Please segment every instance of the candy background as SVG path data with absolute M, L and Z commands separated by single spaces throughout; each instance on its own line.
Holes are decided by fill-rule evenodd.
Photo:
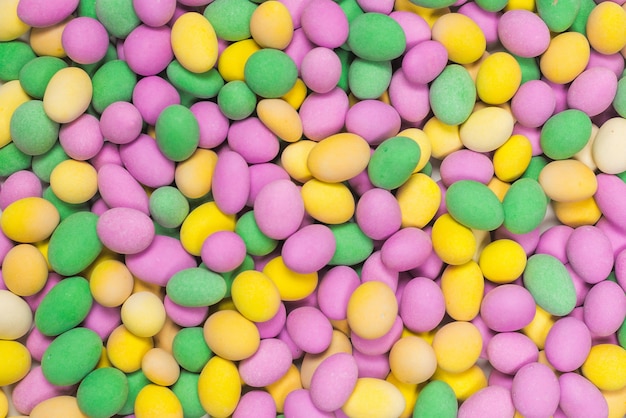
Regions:
M 0 0 L 0 255 L 2 274 L 0 297 L 0 385 L 13 387 L 22 413 L 57 395 L 59 416 L 101 415 L 199 416 L 208 410 L 212 416 L 431 416 L 435 410 L 447 416 L 624 416 L 626 412 L 626 220 L 626 90 L 623 78 L 626 37 L 626 10 L 618 2 L 500 0 L 463 1 L 283 0 L 279 1 L 197 0 L 152 2 L 145 0 Z M 53 416 L 53 403 L 43 403 L 31 416 Z M 139 400 L 134 404 L 122 389 L 130 384 Z

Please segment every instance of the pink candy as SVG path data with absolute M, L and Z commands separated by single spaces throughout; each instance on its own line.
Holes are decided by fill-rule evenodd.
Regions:
M 332 232 L 327 226 L 320 224 L 312 224 L 302 228 L 289 237 L 285 242 L 282 249 L 282 254 L 285 265 L 295 272 L 304 274 L 316 272 L 323 268 L 332 258 L 335 251 L 336 245 L 334 236 Z
M 557 320 L 548 333 L 545 344 L 545 353 L 548 360 L 557 370 L 565 372 L 574 371 L 582 365 L 588 354 L 591 348 L 591 335 L 587 326 L 581 321 L 573 317 L 566 317 Z
M 155 234 L 154 225 L 149 216 L 138 210 L 130 208 L 120 207 L 113 208 L 105 212 L 98 218 L 97 229 L 98 236 L 105 246 L 114 251 L 120 254 L 135 254 L 141 252 L 149 246 L 154 238 Z
M 521 286 L 513 284 L 504 284 L 496 287 L 488 292 L 483 299 L 480 312 L 482 318 L 490 329 L 499 332 L 507 332 L 519 330 L 529 324 L 535 316 L 535 302 L 530 292 Z
M 358 376 L 358 367 L 355 359 L 350 354 L 344 353 L 338 353 L 330 356 L 320 363 L 312 377 L 310 387 L 310 394 L 313 404 L 322 411 L 331 412 L 341 408 L 351 394 L 356 384 Z
M 286 325 L 286 329 L 294 343 L 302 350 L 307 353 L 316 354 L 320 353 L 326 349 L 330 344 L 332 336 L 332 326 L 327 318 L 317 308 L 305 306 L 293 310 L 287 316 Z

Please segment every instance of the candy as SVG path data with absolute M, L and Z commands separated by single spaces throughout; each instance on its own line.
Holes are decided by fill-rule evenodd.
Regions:
M 124 405 L 127 399 L 128 393 L 128 384 L 126 376 L 120 370 L 110 367 L 97 369 L 88 374 L 80 384 L 76 396 L 78 406 L 83 413 L 96 417 L 107 417 L 118 412 Z
M 216 356 L 211 358 L 200 374 L 198 385 L 198 392 L 203 409 L 213 416 L 220 417 L 226 417 L 232 414 L 240 400 L 241 394 L 240 376 L 238 372 L 237 367 L 233 362 Z
M 429 95 L 431 108 L 435 116 L 445 124 L 450 125 L 457 125 L 465 121 L 470 115 L 476 99 L 476 89 L 470 75 L 465 68 L 457 64 L 448 64 L 431 85 Z
M 42 334 L 49 336 L 55 336 L 63 333 L 75 327 L 85 319 L 92 305 L 92 298 L 89 289 L 89 284 L 83 277 L 71 277 L 60 282 L 51 289 L 42 300 L 35 314 L 34 319 L 35 325 Z
M 102 348 L 102 343 L 99 336 L 95 332 L 85 328 L 77 327 L 65 332 L 55 339 L 46 350 L 41 361 L 42 370 L 44 375 L 49 382 L 58 385 L 71 385 L 79 382 L 94 369 L 101 354 Z

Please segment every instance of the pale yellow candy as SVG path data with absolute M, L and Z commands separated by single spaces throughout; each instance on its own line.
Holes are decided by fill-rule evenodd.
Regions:
M 592 346 L 591 350 L 581 369 L 583 375 L 601 390 L 620 390 L 626 386 L 626 349 L 618 345 L 606 343 Z
M 425 340 L 417 336 L 407 336 L 401 338 L 394 343 L 389 354 L 390 369 L 394 376 L 401 382 L 407 384 L 418 384 L 430 379 L 436 370 L 437 366 L 437 359 L 432 346 Z
M 76 397 L 64 395 L 62 396 L 58 396 L 46 399 L 35 406 L 32 410 L 29 416 L 31 418 L 89 418 L 80 411 Z
M 399 417 L 406 407 L 406 402 L 402 394 L 393 384 L 381 379 L 366 377 L 358 379 L 354 389 L 352 393 L 341 409 L 348 417 L 366 417 L 389 418 L 395 418 Z
M 483 249 L 480 255 L 479 265 L 485 278 L 495 283 L 501 284 L 513 282 L 520 277 L 526 266 L 527 258 L 523 247 L 515 241 L 510 239 L 500 239 L 492 242 Z
M 602 213 L 595 200 L 593 197 L 589 197 L 589 198 L 574 202 L 552 202 L 552 207 L 557 218 L 561 223 L 574 228 L 584 225 L 594 225 L 601 217 Z
M 315 291 L 318 283 L 318 273 L 316 272 L 305 274 L 295 272 L 287 267 L 284 262 L 282 256 L 277 256 L 269 261 L 264 267 L 262 271 L 265 274 L 273 281 L 277 288 L 283 301 L 297 301 L 305 298 Z
M 5 235 L 9 238 L 14 241 L 26 243 L 33 243 L 47 239 L 52 233 L 60 221 L 60 216 L 55 206 L 45 199 L 38 197 L 27 197 L 16 201 L 7 206 L 4 211 L 0 214 L 0 225 Z
M 168 316 L 161 330 L 154 337 L 155 347 L 160 348 L 164 350 L 169 353 L 172 353 L 173 347 L 173 342 L 181 327 L 177 324 Z
M 275 0 L 270 0 L 262 3 L 256 8 L 251 17 L 250 24 L 250 32 L 252 37 L 261 47 L 266 48 L 283 49 L 287 47 L 291 41 L 294 28 L 290 13 L 286 6 L 280 2 Z
M 112 365 L 126 373 L 131 373 L 140 369 L 143 356 L 154 346 L 153 339 L 149 337 L 139 337 L 132 333 L 123 325 L 119 325 L 109 336 L 106 346 L 107 354 Z
M 134 285 L 133 277 L 125 264 L 118 260 L 108 259 L 96 263 L 89 277 L 90 288 L 93 298 L 100 304 L 106 307 L 113 307 L 120 306 L 131 295 Z
M 556 35 L 551 41 L 548 48 L 541 57 L 539 62 L 541 72 L 548 80 L 558 84 L 564 84 L 572 81 L 586 68 L 590 55 L 590 47 L 587 38 L 583 35 L 577 32 L 566 32 Z
M 623 152 L 623 139 L 626 132 L 626 119 L 619 117 L 615 117 L 604 122 L 600 127 L 594 139 L 592 146 L 592 157 L 599 170 L 605 173 L 612 174 L 617 174 L 626 171 L 626 156 Z
M 313 141 L 303 139 L 290 144 L 285 147 L 280 157 L 281 166 L 287 171 L 291 178 L 301 183 L 304 183 L 312 178 L 312 175 L 307 165 L 307 161 L 310 151 L 317 146 L 317 143 Z
M 413 384 L 401 382 L 393 373 L 389 373 L 385 379 L 388 382 L 392 384 L 399 390 L 405 401 L 405 409 L 400 413 L 400 418 L 408 418 L 412 417 L 412 413 L 416 402 L 418 397 L 419 389 L 418 384 Z
M 586 26 L 586 34 L 590 44 L 593 49 L 605 55 L 610 55 L 618 52 L 626 46 L 626 11 L 619 4 L 611 2 L 602 2 L 595 6 L 589 15 Z
M 514 120 L 510 112 L 502 108 L 494 106 L 489 106 L 474 112 L 469 117 L 460 127 L 460 138 L 464 146 L 469 149 L 478 152 L 487 152 L 494 151 L 505 143 L 511 136 L 513 130 Z
M 232 310 L 223 310 L 214 313 L 209 316 L 204 325 L 204 336 L 208 346 L 214 353 L 223 358 L 228 360 L 237 361 L 245 359 L 253 355 L 256 351 L 260 343 L 260 339 L 259 332 L 254 323 L 246 318 L 239 312 Z
M 28 304 L 20 297 L 7 290 L 0 289 L 0 340 L 16 340 L 24 336 L 30 331 L 33 320 L 33 314 Z
M 24 378 L 29 371 L 31 366 L 31 357 L 27 348 L 22 344 L 20 342 L 8 340 L 0 340 L 0 387 L 13 384 Z
M 2 266 L 2 273 L 5 285 L 10 290 L 17 295 L 24 296 L 30 296 L 40 291 L 44 286 L 47 280 L 48 274 L 47 262 L 44 256 L 34 245 L 28 244 L 20 244 L 11 248 L 5 256 Z
M 307 160 L 307 164 L 313 176 L 319 180 L 330 183 L 342 182 L 353 178 L 364 170 L 369 162 L 371 153 L 369 145 L 361 136 L 351 133 L 339 133 L 328 137 L 320 141 L 310 152 Z
M 166 314 L 162 300 L 151 292 L 143 291 L 131 295 L 123 304 L 121 310 L 121 316 L 122 322 L 130 332 L 139 337 L 151 337 L 157 334 L 162 328 L 165 322 Z
M 15 110 L 22 104 L 30 100 L 30 98 L 22 88 L 19 80 L 12 80 L 0 85 L 0 147 L 3 147 L 11 141 L 10 126 L 10 120 Z M 0 22 L 0 32 L 3 24 Z M 2 15 L 0 12 L 0 21 L 2 20 Z M 0 8 L 2 7 L 2 3 L 0 3 Z
M 441 190 L 435 181 L 430 177 L 422 173 L 415 173 L 396 191 L 396 198 L 400 207 L 403 227 L 415 227 L 422 228 L 428 224 L 434 217 L 440 205 L 442 196 Z
M 241 314 L 249 320 L 255 322 L 264 322 L 274 317 L 281 305 L 281 297 L 278 289 L 272 280 L 265 274 L 261 272 L 253 270 L 250 270 L 239 273 L 232 282 L 231 295 L 234 305 Z
M 0 390 L 0 418 L 6 418 L 8 414 L 9 410 L 9 403 L 6 395 L 4 391 Z
M 177 164 L 175 171 L 175 184 L 179 191 L 186 197 L 192 199 L 198 199 L 208 194 L 211 189 L 213 175 L 218 158 L 216 153 L 211 150 L 198 148 L 188 159 Z
M 50 80 L 45 90 L 43 98 L 43 104 L 44 110 L 48 117 L 52 120 L 59 123 L 69 123 L 81 116 L 88 108 L 92 98 L 93 89 L 91 80 L 88 74 L 82 69 L 78 67 L 68 67 L 60 70 L 55 73 Z
M 282 96 L 282 99 L 289 103 L 294 109 L 298 110 L 307 96 L 308 91 L 306 84 L 301 80 L 303 79 L 298 78 L 293 86 L 286 94 Z
M 438 367 L 450 373 L 460 373 L 466 371 L 476 364 L 481 352 L 483 345 L 481 333 L 475 325 L 470 322 L 462 321 L 455 321 L 447 324 L 442 327 L 436 332 L 432 343 L 432 347 L 436 356 Z
M 574 155 L 573 158 L 587 165 L 590 169 L 594 171 L 598 168 L 593 156 L 593 145 L 595 141 L 596 136 L 599 131 L 599 127 L 592 123 L 592 131 L 588 140 L 583 149 Z
M 441 380 L 448 384 L 451 387 L 459 401 L 463 401 L 469 398 L 473 394 L 486 387 L 488 382 L 484 371 L 479 365 L 474 365 L 464 372 L 456 373 L 451 373 L 439 368 L 437 370 L 433 376 L 433 380 Z
M 142 371 L 147 378 L 152 382 L 161 386 L 171 386 L 177 381 L 180 375 L 180 368 L 172 354 L 161 348 L 153 348 L 146 353 L 142 359 Z
M 86 161 L 80 161 L 69 159 L 58 164 L 52 171 L 50 177 L 50 186 L 54 194 L 61 200 L 67 203 L 74 204 L 78 204 L 87 202 L 95 195 L 98 190 L 98 177 L 96 169 Z
M 476 251 L 477 245 L 476 238 L 470 229 L 459 223 L 448 214 L 444 214 L 435 221 L 432 230 L 432 237 L 433 249 L 440 258 L 447 264 L 456 265 L 464 264 L 471 260 Z
M 534 318 L 527 326 L 522 329 L 522 332 L 531 339 L 540 350 L 544 348 L 546 339 L 549 332 L 555 321 L 551 314 L 540 307 L 536 305 L 536 312 Z
M 451 153 L 460 149 L 463 148 L 463 143 L 461 142 L 458 125 L 448 125 L 442 122 L 437 118 L 433 116 L 424 124 L 423 131 L 425 132 L 431 143 L 431 156 L 437 159 L 441 160 Z
M 315 179 L 311 179 L 302 186 L 301 192 L 305 210 L 312 217 L 317 220 L 326 224 L 341 224 L 346 222 L 353 217 L 355 210 L 355 205 L 354 198 L 349 188 L 344 183 L 328 183 Z
M 445 302 L 447 314 L 455 320 L 460 321 L 470 321 L 478 315 L 483 297 L 484 289 L 484 278 L 478 263 L 470 259 L 467 263 L 459 265 L 449 265 L 444 269 L 441 279 L 441 287 Z
M 620 390 L 610 391 L 600 391 L 607 402 L 609 410 L 608 418 L 623 418 L 626 414 L 626 386 Z
M 226 47 L 219 56 L 217 63 L 217 68 L 223 79 L 227 82 L 237 80 L 243 81 L 245 79 L 244 74 L 244 67 L 249 57 L 255 52 L 261 49 L 259 45 L 252 39 L 247 39 L 235 42 Z
M 141 389 L 138 393 L 134 405 L 134 413 L 137 418 L 183 418 L 184 415 L 181 403 L 171 389 L 153 384 L 148 384 Z
M 487 57 L 481 64 L 476 77 L 476 85 L 478 97 L 484 102 L 488 104 L 501 104 L 510 100 L 520 86 L 522 74 L 520 66 L 514 57 L 510 54 L 506 52 L 495 52 Z
M 241 379 L 237 367 L 232 361 L 214 356 L 207 363 L 200 374 L 198 382 L 198 393 L 201 404 L 211 417 L 220 418 L 225 418 L 231 415 L 239 402 L 241 395 Z
M 24 23 L 17 15 L 17 7 L 20 0 L 2 0 L 0 3 L 0 42 L 4 42 L 14 40 L 25 34 L 30 28 L 30 26 Z M 1 412 L 0 416 L 2 416 Z
M 532 158 L 532 145 L 526 136 L 519 134 L 514 134 L 503 144 L 495 151 L 493 158 L 494 171 L 497 178 L 505 182 L 510 182 L 520 177 L 526 170 Z
M 390 331 L 397 318 L 398 311 L 398 303 L 394 293 L 389 286 L 382 282 L 374 281 L 369 281 L 361 284 L 354 290 L 349 299 L 347 307 L 347 319 L 352 332 L 364 339 L 375 339 L 381 337 Z
M 290 392 L 303 388 L 299 370 L 293 363 L 287 372 L 282 377 L 265 388 L 275 402 L 278 414 L 284 412 L 284 403 L 287 396 Z
M 318 366 L 327 358 L 334 354 L 343 353 L 352 354 L 352 345 L 347 335 L 342 332 L 337 330 L 333 330 L 330 345 L 321 353 L 315 354 L 305 353 L 300 368 L 300 379 L 302 383 L 302 387 L 307 389 L 310 388 L 311 380 L 314 373 Z
M 171 41 L 173 53 L 182 66 L 191 72 L 196 73 L 203 73 L 208 71 L 214 66 L 217 61 L 218 53 L 218 47 L 217 36 L 213 27 L 209 21 L 201 14 L 196 12 L 186 12 L 177 19 L 172 27 L 171 34 Z
M 573 202 L 586 199 L 594 195 L 597 189 L 597 181 L 594 172 L 581 162 L 576 160 L 557 160 L 549 163 L 541 170 L 539 177 L 539 182 L 547 196 L 554 201 L 563 202 Z
M 184 248 L 192 255 L 199 256 L 203 244 L 206 238 L 214 232 L 223 231 L 234 231 L 236 221 L 234 215 L 223 214 L 214 202 L 208 202 L 199 206 L 189 213 L 187 217 L 182 223 L 180 231 L 180 241 Z
M 265 126 L 277 136 L 281 139 L 287 142 L 295 142 L 302 138 L 302 122 L 298 113 L 289 103 L 282 99 L 263 99 L 258 102 L 256 109 L 258 117 Z
M 485 36 L 478 24 L 469 17 L 459 13 L 448 13 L 438 18 L 435 22 L 432 28 L 432 39 L 443 44 L 448 52 L 448 56 L 450 61 L 460 64 L 468 64 L 477 60 L 482 56 L 486 49 L 486 41 Z
M 489 231 L 476 229 L 471 229 L 472 233 L 474 236 L 477 245 L 476 250 L 472 258 L 474 261 L 478 262 L 480 255 L 485 247 L 491 243 L 491 234 Z
M 422 170 L 430 160 L 432 147 L 431 146 L 430 140 L 424 131 L 420 129 L 416 128 L 408 128 L 399 132 L 397 136 L 404 136 L 409 138 L 415 141 L 419 145 L 420 149 L 420 158 L 417 165 L 413 171 L 414 174 Z
M 61 22 L 51 26 L 42 28 L 32 28 L 30 32 L 29 41 L 31 47 L 38 56 L 52 56 L 60 58 L 65 58 L 67 55 L 62 44 L 62 34 L 66 25 L 74 18 L 71 16 Z

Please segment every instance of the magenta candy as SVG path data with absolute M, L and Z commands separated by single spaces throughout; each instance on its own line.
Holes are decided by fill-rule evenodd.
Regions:
M 348 180 L 348 183 L 354 193 L 355 192 L 359 196 L 363 195 L 368 191 L 376 187 L 371 183 L 367 170 L 363 170 L 362 172 L 358 174 L 354 177 Z
M 97 155 L 92 158 L 90 162 L 95 169 L 99 171 L 103 166 L 107 164 L 111 164 L 119 166 L 123 165 L 120 155 L 118 146 L 109 142 L 105 142 L 100 150 Z
M 355 215 L 357 223 L 365 235 L 375 240 L 381 240 L 387 238 L 400 229 L 402 220 L 400 206 L 392 193 L 387 190 L 378 188 L 374 188 L 365 192 L 357 202 Z
M 124 48 L 126 60 L 131 70 L 137 74 L 144 76 L 152 76 L 164 71 L 174 56 L 170 41 L 170 37 L 171 29 L 167 26 L 162 26 L 155 28 L 144 25 L 140 25 L 132 30 L 124 42 Z
M 488 386 L 499 386 L 505 388 L 510 391 L 512 387 L 513 379 L 514 376 L 507 374 L 501 372 L 495 369 L 490 372 L 488 379 Z
M 143 121 L 142 116 L 138 109 L 132 103 L 120 101 L 111 104 L 105 108 L 100 117 L 100 129 L 104 138 L 110 142 L 117 144 L 126 144 L 136 139 L 141 133 L 143 126 Z
M 614 282 L 607 280 L 596 284 L 590 289 L 585 299 L 583 307 L 584 321 L 593 335 L 603 337 L 609 336 L 618 330 L 626 317 L 626 295 L 620 285 Z
M 105 212 L 110 209 L 106 204 L 102 198 L 98 199 L 94 202 L 93 203 L 90 209 L 91 212 L 99 216 L 100 216 Z
M 375 251 L 364 261 L 361 271 L 361 282 L 376 281 L 385 283 L 392 291 L 396 292 L 398 288 L 399 274 L 397 270 L 387 267 L 382 260 L 380 251 Z
M 398 231 L 386 240 L 381 249 L 381 261 L 388 267 L 397 271 L 407 271 L 418 267 L 427 259 L 432 250 L 432 242 L 430 236 L 421 229 L 413 227 L 407 227 Z
M 624 234 L 624 230 L 622 228 L 611 222 L 605 217 L 601 217 L 595 226 L 601 230 L 609 239 L 611 243 L 613 250 L 614 256 L 618 254 L 626 248 L 626 234 Z
M 322 224 L 313 224 L 304 227 L 287 238 L 283 245 L 281 255 L 286 266 L 290 269 L 298 273 L 306 274 L 316 272 L 323 268 L 332 258 L 334 254 L 336 246 L 335 238 L 330 228 Z
M 335 417 L 334 413 L 321 411 L 313 403 L 309 391 L 306 389 L 297 389 L 292 391 L 286 396 L 284 404 L 284 413 L 285 417 L 296 418 L 333 418 Z
M 204 322 L 208 316 L 209 308 L 208 306 L 196 307 L 188 307 L 179 305 L 174 302 L 166 295 L 163 301 L 164 307 L 167 315 L 173 322 L 182 327 L 192 327 L 199 326 L 204 323 Z
M 565 266 L 572 280 L 576 294 L 576 306 L 581 306 L 583 303 L 586 296 L 588 292 L 592 285 L 583 280 L 573 269 L 570 264 L 566 264 Z
M 516 55 L 529 58 L 539 56 L 548 48 L 550 41 L 550 32 L 545 22 L 536 14 L 530 11 L 520 9 L 505 12 L 501 17 L 498 24 L 498 35 L 501 42 L 507 50 Z
M 312 377 L 309 390 L 312 402 L 319 409 L 327 412 L 331 412 L 341 408 L 348 399 L 355 387 L 358 377 L 358 367 L 356 361 L 352 355 L 345 353 L 336 353 L 323 360 L 316 369 Z
M 602 393 L 594 384 L 584 377 L 576 373 L 565 373 L 559 377 L 560 395 L 559 405 L 566 416 L 570 417 L 579 416 L 577 417 L 596 418 L 606 417 L 610 414 L 607 402 Z
M 239 373 L 243 381 L 248 385 L 254 387 L 263 387 L 275 382 L 283 376 L 289 369 L 292 363 L 292 358 L 291 353 L 287 344 L 279 339 L 271 338 L 261 340 L 259 347 L 253 355 L 243 360 L 239 364 Z
M 26 340 L 25 345 L 33 359 L 40 362 L 46 350 L 51 343 L 54 339 L 54 337 L 45 336 L 34 326 L 28 335 Z
M 8 252 L 14 245 L 14 243 L 8 238 L 6 236 L 0 228 L 0 263 L 2 263 L 5 257 Z M 4 209 L 1 206 L 0 209 Z M 0 277 L 1 275 L 1 270 L 0 272 Z
M 390 369 L 389 359 L 387 353 L 372 355 L 366 355 L 355 349 L 354 349 L 352 354 L 357 364 L 358 370 L 358 378 L 368 377 L 384 379 L 388 376 Z
M 491 159 L 484 154 L 466 149 L 462 149 L 451 153 L 445 157 L 441 163 L 440 170 L 441 178 L 445 185 L 448 187 L 455 182 L 462 180 L 473 180 L 485 184 L 492 180 L 494 173 L 494 168 Z
M 585 225 L 577 228 L 571 233 L 566 245 L 566 252 L 569 263 L 574 271 L 584 280 L 589 283 L 597 283 L 607 278 L 613 267 L 613 249 L 610 241 L 601 229 L 590 225 Z
M 293 61 L 296 65 L 296 67 L 300 70 L 302 62 L 304 58 L 308 53 L 317 46 L 309 40 L 305 34 L 302 28 L 297 28 L 293 33 L 292 39 L 288 46 L 283 50 Z
M 308 2 L 308 0 L 277 0 L 281 3 L 286 7 L 291 17 L 294 28 L 300 28 L 300 22 L 302 11 Z
M 155 125 L 157 119 L 160 113 L 167 107 L 174 104 L 180 104 L 180 96 L 178 92 L 169 82 L 158 76 L 151 76 L 140 79 L 135 86 L 132 95 L 132 99 L 133 103 L 139 111 L 144 121 L 150 125 Z
M 142 184 L 152 188 L 156 188 L 168 185 L 174 181 L 175 173 L 175 163 L 164 156 L 156 143 L 152 138 L 145 134 L 141 134 L 132 142 L 119 147 L 120 156 L 126 170 L 138 181 Z
M 405 34 L 406 42 L 406 50 L 408 50 L 419 43 L 425 41 L 430 40 L 431 36 L 431 32 L 430 27 L 424 18 L 415 13 L 407 11 L 394 11 L 388 15 L 397 22 L 402 28 Z
M 523 287 L 515 284 L 505 284 L 496 287 L 485 294 L 480 311 L 480 315 L 488 327 L 497 332 L 504 332 L 517 331 L 529 324 L 534 318 L 536 309 L 534 300 L 530 292 Z
M 278 180 L 268 184 L 260 190 L 254 202 L 254 213 L 255 219 L 260 230 L 269 237 L 275 239 L 284 239 L 297 231 L 304 217 L 304 204 L 299 190 L 297 186 L 289 180 Z
M 29 372 L 15 387 L 12 392 L 11 399 L 16 410 L 24 414 L 30 414 L 33 408 L 45 400 L 58 396 L 68 395 L 76 388 L 73 386 L 59 386 L 49 383 L 43 374 L 41 366 L 35 365 Z
M 278 312 L 270 319 L 266 321 L 262 322 L 256 322 L 255 324 L 259 332 L 260 337 L 263 339 L 268 338 L 272 338 L 277 337 L 279 333 L 283 330 L 286 320 L 286 309 L 284 303 L 280 303 Z
M 476 3 L 474 2 L 467 2 L 458 9 L 458 13 L 462 14 L 472 19 L 478 26 L 484 34 L 487 44 L 492 45 L 498 42 L 498 27 L 500 16 L 500 14 L 495 12 L 485 10 Z
M 448 60 L 448 53 L 445 47 L 440 42 L 432 40 L 426 40 L 415 45 L 405 54 L 402 63 L 403 72 L 407 80 L 416 84 L 424 84 L 432 82 L 443 70 L 447 64 Z
M 614 72 L 608 68 L 602 67 L 593 67 L 584 71 L 574 79 L 568 89 L 567 94 L 567 103 L 570 108 L 581 110 L 590 117 L 598 115 L 607 110 L 612 103 L 617 91 L 617 85 L 618 79 Z
M 513 403 L 518 412 L 525 416 L 533 417 L 550 416 L 555 412 L 559 404 L 560 390 L 558 380 L 554 373 L 548 366 L 536 362 L 525 365 L 518 371 L 513 380 L 513 385 L 511 391 Z
M 291 353 L 292 359 L 295 360 L 300 358 L 304 355 L 304 351 L 298 347 L 290 336 L 285 326 L 278 334 L 277 338 L 284 342 L 288 347 Z
M 357 0 L 358 4 L 364 12 L 371 12 L 387 14 L 391 13 L 393 9 L 394 5 L 394 0 Z
M 105 57 L 109 43 L 109 36 L 105 27 L 97 20 L 90 17 L 82 16 L 70 20 L 63 30 L 61 40 L 63 48 L 70 59 L 79 64 L 92 64 L 101 60 Z
M 551 87 L 555 95 L 556 102 L 555 107 L 555 114 L 563 111 L 567 109 L 567 85 L 555 83 L 545 79 L 541 79 L 544 81 Z
M 626 291 L 626 251 L 623 250 L 617 254 L 615 261 L 615 273 L 618 284 Z
M 104 245 L 113 251 L 122 254 L 135 254 L 141 252 L 149 246 L 154 238 L 155 234 L 154 224 L 149 216 L 138 210 L 130 208 L 120 207 L 116 207 L 108 210 L 99 217 L 97 224 L 97 230 L 98 236 Z
M 389 138 L 397 135 L 401 126 L 401 118 L 397 111 L 391 106 L 379 100 L 362 100 L 352 106 L 348 111 L 346 115 L 346 131 L 362 136 L 370 145 L 376 145 Z
M 461 404 L 458 411 L 458 418 L 471 418 L 475 417 L 490 418 L 512 417 L 515 413 L 515 409 L 511 397 L 511 392 L 507 389 L 501 386 L 490 386 L 477 391 Z
M 303 30 L 309 40 L 319 46 L 333 49 L 341 46 L 347 41 L 349 29 L 349 24 L 346 15 L 338 4 L 330 0 L 310 1 L 303 9 L 300 22 Z
M 217 147 L 226 139 L 229 128 L 229 120 L 223 114 L 216 103 L 208 101 L 201 101 L 195 103 L 189 108 L 196 118 L 199 125 L 199 147 L 209 149 Z
M 276 405 L 272 397 L 268 392 L 261 390 L 252 390 L 242 395 L 232 416 L 232 418 L 274 418 L 276 415 Z
M 445 302 L 443 294 L 440 287 L 432 280 L 422 277 L 417 277 L 408 282 L 402 294 L 402 299 L 399 308 L 399 314 L 405 326 L 410 330 L 414 332 L 427 332 L 433 330 L 439 325 L 445 314 Z
M 107 164 L 98 169 L 98 188 L 102 198 L 109 207 L 125 207 L 138 210 L 148 215 L 149 213 L 149 199 L 144 189 L 130 173 L 122 167 L 112 164 Z
M 30 0 L 20 0 L 17 5 L 17 15 L 21 21 L 32 27 L 46 27 L 54 25 L 61 22 L 72 14 L 79 4 L 79 0 L 56 0 L 52 1 Z
M 42 197 L 42 185 L 40 180 L 33 172 L 25 170 L 20 170 L 8 176 L 3 183 L 0 192 L 0 209 L 3 210 L 10 204 L 23 198 L 30 197 Z
M 158 2 L 154 2 L 150 0 L 133 0 L 133 7 L 135 12 L 141 21 L 148 26 L 157 27 L 167 24 L 172 18 L 176 9 L 176 0 L 163 0 Z
M 90 311 L 84 321 L 82 326 L 90 329 L 97 333 L 104 342 L 113 331 L 116 328 L 121 324 L 120 308 L 116 307 L 105 307 L 95 302 L 94 302 Z
M 286 326 L 286 330 L 296 345 L 306 353 L 317 354 L 322 352 L 327 349 L 330 344 L 332 336 L 332 326 L 329 321 L 320 310 L 309 306 L 304 306 L 295 309 L 287 315 Z
M 374 339 L 364 339 L 353 332 L 349 335 L 354 348 L 364 354 L 369 355 L 377 355 L 386 353 L 390 350 L 394 343 L 400 339 L 403 331 L 403 324 L 402 319 L 398 316 L 389 332 L 381 337 Z
M 246 204 L 250 189 L 250 178 L 248 165 L 242 156 L 235 152 L 231 151 L 224 151 L 219 154 L 213 175 L 212 186 L 212 193 L 216 204 L 223 213 L 228 214 L 235 214 L 243 209 Z
M 585 323 L 580 320 L 573 317 L 565 317 L 556 321 L 548 333 L 545 343 L 545 353 L 548 360 L 558 371 L 567 372 L 573 371 L 579 368 L 588 356 L 592 343 L 591 334 Z
M 338 56 L 332 49 L 321 47 L 317 47 L 307 52 L 303 58 L 300 67 L 300 73 L 302 79 L 309 89 L 317 93 L 327 93 L 336 87 L 341 76 L 342 68 L 341 62 Z
M 532 156 L 536 156 L 542 154 L 542 151 L 540 143 L 540 129 L 536 127 L 526 127 L 520 123 L 516 122 L 512 133 L 513 135 L 518 134 L 523 135 L 530 141 L 532 150 Z
M 527 364 L 538 360 L 538 349 L 534 342 L 524 334 L 517 332 L 506 332 L 494 335 L 490 340 L 487 346 L 487 354 L 490 364 L 497 370 L 506 374 L 514 374 L 523 366 Z
M 243 157 L 246 162 L 250 164 L 266 163 L 271 161 L 278 155 L 280 142 L 277 136 L 272 132 L 256 117 L 250 117 L 243 120 L 233 122 L 228 130 L 227 139 L 229 147 Z
M 342 320 L 346 319 L 347 304 L 353 291 L 360 285 L 359 275 L 351 267 L 345 266 L 336 266 L 329 270 L 322 278 L 317 290 L 320 310 L 331 320 Z
M 299 110 L 299 114 L 302 122 L 304 135 L 308 138 L 315 141 L 319 141 L 333 134 L 339 133 L 344 126 L 347 113 L 349 109 L 349 102 L 347 94 L 341 88 L 337 87 L 327 93 L 321 94 L 317 93 L 313 93 L 307 96 L 303 102 Z
M 621 228 L 626 230 L 626 219 L 623 215 L 626 210 L 626 184 L 618 176 L 610 174 L 600 173 L 596 176 L 598 187 L 594 198 L 604 217 L 608 220 Z
M 88 160 L 96 156 L 103 146 L 104 142 L 103 134 L 100 129 L 100 124 L 97 118 L 89 114 L 85 113 L 73 121 L 61 127 L 59 133 L 59 142 L 68 156 L 75 160 Z
M 566 245 L 570 237 L 574 230 L 572 227 L 565 225 L 554 225 L 543 232 L 541 235 L 535 252 L 538 254 L 545 254 L 552 255 L 564 264 L 568 262 L 566 251 Z
M 503 226 L 502 226 L 495 231 L 495 239 L 511 239 L 515 241 L 522 246 L 527 256 L 529 256 L 533 254 L 539 242 L 541 232 L 539 227 L 527 233 L 523 234 L 515 234 L 509 231 Z
M 556 105 L 556 98 L 553 89 L 545 82 L 541 80 L 530 80 L 520 86 L 511 101 L 511 110 L 513 115 L 519 123 L 527 127 L 533 128 L 542 126 L 554 113 Z
M 209 269 L 219 273 L 228 272 L 234 270 L 244 261 L 246 254 L 246 249 L 244 241 L 236 233 L 229 231 L 218 231 L 208 236 L 204 242 L 201 249 L 201 259 Z
M 258 194 L 266 185 L 278 180 L 290 180 L 289 174 L 279 165 L 272 163 L 262 163 L 249 166 L 250 182 L 250 190 L 246 205 L 252 208 Z
M 415 84 L 410 82 L 404 74 L 403 69 L 397 69 L 393 75 L 389 87 L 388 91 L 391 104 L 396 110 L 403 120 L 410 122 L 420 123 L 426 118 L 430 111 L 429 88 L 427 84 Z
M 611 55 L 602 54 L 592 49 L 591 48 L 590 54 L 589 61 L 587 65 L 587 69 L 595 67 L 601 67 L 609 69 L 617 76 L 615 77 L 621 77 L 624 70 L 625 65 L 623 57 L 620 53 L 611 54 Z

